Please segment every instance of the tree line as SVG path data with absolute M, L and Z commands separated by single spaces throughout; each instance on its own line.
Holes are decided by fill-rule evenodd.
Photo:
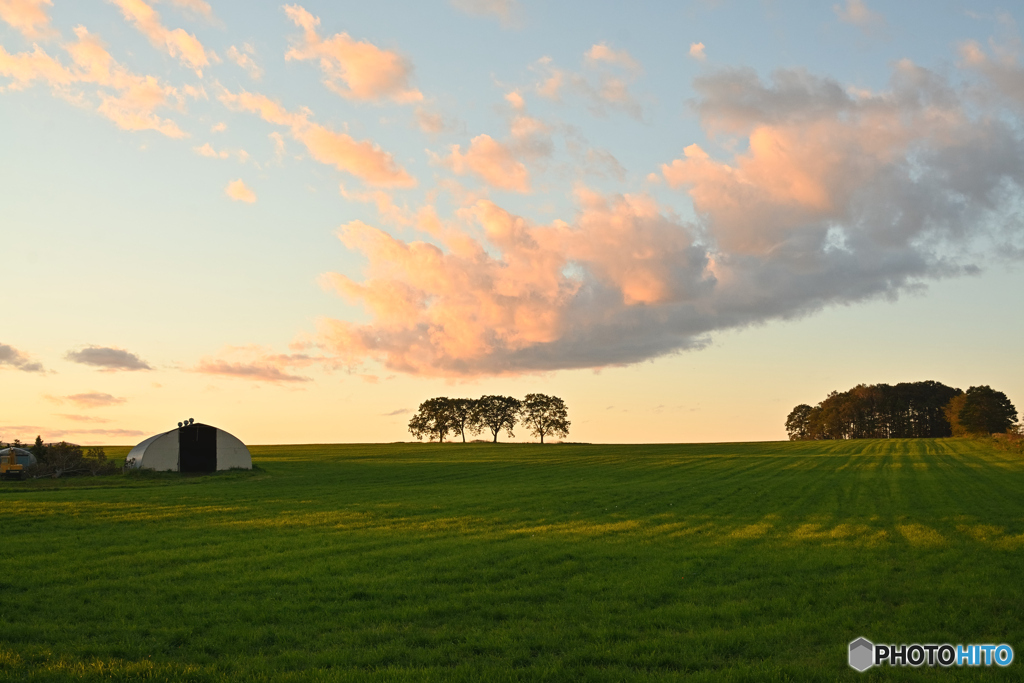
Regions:
M 931 438 L 1005 433 L 1013 430 L 1017 421 L 1017 411 L 1006 395 L 987 386 L 970 387 L 966 392 L 934 381 L 909 383 L 868 385 L 861 384 L 845 392 L 834 391 L 814 407 L 804 404 L 796 406 L 788 415 L 785 425 L 790 440 L 850 439 L 861 438 Z
M 522 400 L 507 396 L 486 395 L 476 399 L 437 397 L 423 401 L 409 423 L 409 432 L 418 439 L 443 442 L 449 434 L 460 435 L 464 444 L 467 434 L 478 434 L 485 431 L 491 433 L 495 444 L 501 431 L 505 431 L 510 438 L 514 437 L 513 429 L 520 423 L 543 443 L 546 436 L 568 436 L 570 424 L 565 403 L 561 398 L 532 392 Z
M 33 445 L 22 444 L 19 438 L 5 445 L 0 440 L 0 448 L 17 448 L 27 450 L 35 456 L 37 462 L 25 468 L 25 473 L 29 478 L 73 476 L 89 474 L 93 476 L 119 473 L 121 469 L 106 454 L 102 447 L 92 447 L 84 448 L 76 444 L 64 442 L 45 444 L 38 434 Z

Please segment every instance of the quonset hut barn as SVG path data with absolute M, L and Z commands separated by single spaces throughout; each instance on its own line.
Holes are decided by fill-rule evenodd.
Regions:
M 36 464 L 36 459 L 33 453 L 25 449 L 14 447 L 10 447 L 8 448 L 0 449 L 0 459 L 8 457 L 12 451 L 16 457 L 17 464 L 27 467 Z
M 190 421 L 180 424 L 178 428 L 146 439 L 131 450 L 125 461 L 126 467 L 137 469 L 151 469 L 160 471 L 207 472 L 237 468 L 252 469 L 251 453 L 241 441 L 226 431 L 207 425 Z

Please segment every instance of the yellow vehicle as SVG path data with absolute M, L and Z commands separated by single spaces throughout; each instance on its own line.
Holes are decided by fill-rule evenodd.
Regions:
M 15 450 L 11 447 L 4 456 L 0 458 L 0 478 L 7 479 L 23 479 L 24 473 L 24 465 L 18 464 Z

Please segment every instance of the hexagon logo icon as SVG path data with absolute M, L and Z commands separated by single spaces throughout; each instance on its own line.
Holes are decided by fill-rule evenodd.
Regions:
M 849 643 L 849 665 L 857 671 L 862 672 L 870 668 L 873 664 L 873 643 L 861 637 Z

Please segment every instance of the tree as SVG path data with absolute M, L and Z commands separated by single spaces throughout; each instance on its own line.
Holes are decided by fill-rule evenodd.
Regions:
M 961 423 L 959 416 L 966 400 L 966 395 L 961 393 L 950 400 L 943 409 L 944 414 L 951 427 L 951 435 L 955 437 L 965 436 L 967 432 Z
M 447 433 L 453 430 L 453 420 L 451 400 L 445 397 L 429 399 L 420 404 L 417 412 L 409 422 L 409 431 L 420 441 L 425 435 L 431 441 L 436 437 L 439 442 L 443 442 Z
M 567 417 L 567 408 L 564 401 L 558 397 L 535 393 L 527 394 L 521 405 L 521 414 L 523 424 L 530 429 L 532 434 L 539 437 L 543 445 L 545 435 L 552 435 L 564 437 L 568 435 L 570 423 Z
M 37 460 L 45 455 L 46 448 L 42 440 L 40 435 L 37 435 L 34 445 L 30 449 L 32 453 L 36 456 Z
M 965 399 L 957 417 L 962 428 L 969 434 L 981 434 L 1006 433 L 1017 421 L 1017 411 L 1006 395 L 1002 392 L 995 391 L 988 386 L 970 387 L 964 395 Z
M 481 427 L 475 418 L 477 400 L 461 398 L 459 399 L 451 399 L 449 402 L 452 424 L 452 432 L 461 434 L 463 443 L 466 443 L 466 431 L 468 430 L 472 433 L 479 433 Z
M 950 436 L 956 410 L 952 415 L 947 408 L 951 400 L 964 392 L 933 381 L 911 383 L 867 385 L 861 384 L 845 392 L 832 392 L 816 406 L 800 405 L 795 407 L 788 417 L 785 425 L 790 439 L 930 438 Z
M 513 430 L 517 422 L 522 405 L 520 401 L 512 397 L 492 395 L 486 395 L 477 400 L 473 416 L 474 423 L 491 430 L 493 437 L 493 442 L 497 443 L 498 434 L 505 429 L 509 437 L 514 437 Z
M 805 440 L 811 438 L 811 428 L 810 419 L 814 410 L 810 405 L 804 404 L 800 404 L 793 409 L 787 418 L 785 425 L 786 430 L 790 440 Z

